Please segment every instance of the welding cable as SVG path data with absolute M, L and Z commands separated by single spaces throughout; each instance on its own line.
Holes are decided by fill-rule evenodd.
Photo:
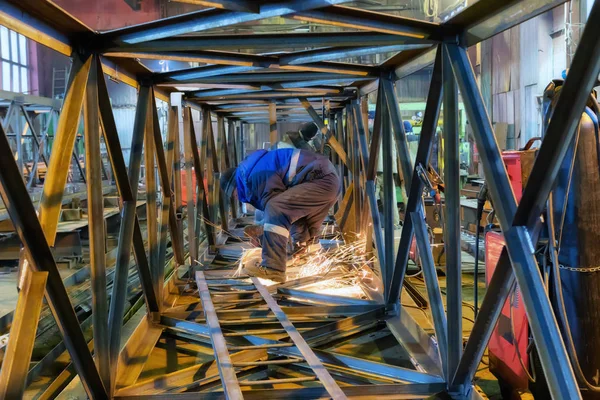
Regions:
M 553 201 L 553 194 L 551 191 L 547 204 L 547 208 L 548 230 L 551 236 L 549 241 L 552 269 L 552 282 L 557 305 L 555 312 L 558 321 L 561 326 L 564 339 L 566 343 L 567 351 L 575 374 L 579 382 L 585 385 L 588 390 L 595 393 L 600 393 L 600 386 L 595 386 L 587 380 L 582 370 L 575 347 L 567 316 L 562 287 L 562 281 L 560 277 L 560 270 L 558 258 L 558 250 L 554 242 L 554 221 L 552 209 Z M 567 190 L 566 196 L 569 194 Z
M 523 358 L 519 349 L 519 343 L 515 332 L 514 325 L 513 306 L 518 287 L 514 281 L 511 291 L 510 304 L 509 308 L 510 314 L 510 324 L 511 334 L 514 340 L 515 346 L 515 350 L 520 364 L 523 370 L 526 374 L 529 381 L 535 383 L 537 379 L 536 373 L 534 368 L 532 368 L 532 373 L 530 373 L 528 369 L 525 365 Z M 530 344 L 528 344 L 527 349 L 531 348 Z

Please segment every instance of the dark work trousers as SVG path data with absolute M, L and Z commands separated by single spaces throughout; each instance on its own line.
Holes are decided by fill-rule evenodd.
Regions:
M 293 242 L 307 242 L 313 240 L 318 236 L 323 222 L 332 206 L 336 202 L 339 190 L 339 177 L 335 174 L 329 174 L 317 179 L 296 185 L 270 199 L 266 205 L 265 212 L 262 258 L 262 266 L 285 272 L 287 257 L 286 247 L 291 233 Z

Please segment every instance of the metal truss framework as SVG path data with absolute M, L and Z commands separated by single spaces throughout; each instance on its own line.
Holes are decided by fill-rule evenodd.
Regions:
M 455 397 L 476 396 L 471 383 L 513 281 L 519 284 L 550 392 L 557 399 L 581 397 L 533 252 L 540 214 L 548 197 L 587 98 L 600 71 L 600 24 L 587 25 L 522 199 L 517 205 L 465 48 L 563 3 L 556 0 L 520 1 L 480 1 L 441 25 L 340 6 L 345 0 L 258 2 L 209 1 L 216 8 L 104 33 L 95 33 L 49 1 L 27 1 L 0 4 L 0 23 L 74 59 L 60 118 L 52 157 L 37 150 L 48 166 L 38 218 L 7 139 L 7 120 L 0 125 L 0 193 L 24 247 L 23 280 L 16 315 L 39 316 L 44 292 L 76 371 L 90 399 L 151 397 L 170 392 L 169 397 L 198 398 L 200 393 L 182 393 L 221 381 L 224 398 L 261 398 L 277 396 L 344 397 L 393 394 L 426 395 L 445 390 Z M 269 122 L 272 142 L 277 141 L 277 121 L 314 120 L 342 175 L 345 199 L 337 206 L 344 212 L 340 227 L 352 213 L 355 233 L 370 225 L 366 251 L 375 246 L 382 289 L 367 292 L 371 300 L 336 298 L 295 289 L 301 282 L 289 282 L 276 288 L 279 305 L 259 280 L 245 285 L 211 271 L 195 275 L 201 298 L 190 299 L 189 282 L 174 276 L 165 281 L 166 249 L 170 237 L 176 266 L 190 265 L 190 276 L 205 253 L 199 239 L 204 232 L 210 253 L 218 248 L 222 238 L 216 227 L 227 230 L 239 210 L 236 203 L 227 204 L 219 197 L 219 172 L 241 161 L 244 131 L 248 123 Z M 506 243 L 464 352 L 462 346 L 458 201 L 458 134 L 455 115 L 459 89 L 472 128 Z M 82 108 L 85 126 L 94 338 L 92 355 L 50 250 L 54 246 L 63 194 Z M 445 157 L 448 281 L 447 312 L 443 306 L 423 219 L 422 185 L 415 170 L 428 162 L 442 102 L 444 106 Z M 399 368 L 320 349 L 337 339 L 369 329 L 382 320 L 415 362 L 415 369 Z M 393 81 L 433 62 L 434 67 L 416 160 L 412 165 Z M 164 332 L 191 343 L 213 344 L 214 362 L 196 365 L 150 380 L 138 380 L 148 356 Z M 114 282 L 108 307 L 102 192 L 94 183 L 101 179 L 100 139 L 103 134 L 122 205 Z M 280 15 L 366 31 L 345 33 L 238 36 L 176 36 Z M 399 304 L 413 234 L 418 242 L 438 345 L 422 346 L 431 341 Z M 0 376 L 0 394 L 17 397 L 23 394 L 38 318 L 20 319 L 13 325 Z M 129 166 L 125 165 L 103 74 L 115 76 L 139 89 Z M 287 365 L 313 372 L 323 385 L 281 390 L 240 390 L 258 381 L 238 379 L 258 366 Z M 130 256 L 133 251 L 148 313 L 122 351 L 120 342 Z M 392 145 L 396 147 L 409 198 L 398 253 L 393 254 L 392 195 Z M 155 99 L 188 84 L 203 88 L 184 93 L 183 102 L 170 104 L 166 151 L 159 128 Z M 205 62 L 213 65 L 156 75 L 131 58 L 152 58 Z M 147 169 L 154 165 L 159 175 L 146 174 L 148 238 L 145 242 L 135 208 L 142 158 Z M 222 50 L 274 46 L 327 47 L 322 49 L 271 56 L 226 52 Z M 371 67 L 326 61 L 385 51 L 401 51 L 383 64 Z M 384 171 L 384 218 L 381 222 L 375 198 L 375 169 L 381 142 Z M 374 132 L 367 129 L 365 93 L 378 89 Z M 266 327 L 253 333 L 234 331 L 230 322 L 249 319 Z M 316 378 L 292 374 L 279 383 L 308 382 Z M 183 145 L 187 181 L 181 183 L 179 151 Z M 202 132 L 196 133 L 191 110 L 201 111 Z M 269 309 L 250 312 L 242 307 L 264 301 Z M 600 20 L 600 2 L 595 2 L 589 20 Z M 187 229 L 181 220 L 182 201 L 187 201 Z M 315 110 L 325 98 L 329 106 L 323 116 Z M 188 304 L 166 305 L 174 297 L 190 300 Z M 319 325 L 319 316 L 342 317 Z M 288 334 L 291 341 L 272 336 L 273 331 Z M 179 118 L 183 120 L 183 144 L 179 140 Z M 220 285 L 231 288 L 225 295 L 214 290 Z M 181 184 L 187 187 L 187 199 L 182 199 Z M 519 19 L 511 19 L 515 9 L 521 10 Z M 216 135 L 212 127 L 212 116 L 218 122 Z M 365 45 L 353 46 L 358 35 Z M 161 207 L 156 204 L 160 187 Z

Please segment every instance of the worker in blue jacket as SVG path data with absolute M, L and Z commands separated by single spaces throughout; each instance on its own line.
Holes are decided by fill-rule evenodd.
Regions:
M 338 196 L 340 184 L 335 168 L 328 158 L 315 152 L 299 149 L 285 148 L 270 151 L 258 150 L 247 157 L 238 167 L 227 170 L 221 177 L 221 187 L 227 197 L 231 197 L 236 189 L 240 201 L 253 205 L 256 209 L 264 211 L 265 215 L 262 245 L 262 261 L 260 265 L 248 265 L 243 268 L 247 275 L 269 279 L 278 282 L 285 282 L 285 276 L 287 256 L 287 244 L 290 237 L 295 245 L 306 246 L 317 238 L 321 225 Z

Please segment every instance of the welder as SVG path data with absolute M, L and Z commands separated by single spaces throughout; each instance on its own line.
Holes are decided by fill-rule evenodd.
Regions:
M 308 246 L 316 241 L 322 224 L 330 209 L 337 199 L 340 188 L 339 180 L 334 166 L 327 157 L 312 151 L 287 148 L 268 151 L 258 150 L 248 156 L 238 167 L 227 170 L 221 177 L 221 187 L 227 199 L 236 191 L 240 201 L 248 203 L 265 213 L 262 243 L 262 262 L 258 265 L 246 265 L 243 270 L 248 275 L 272 280 L 278 282 L 286 282 L 287 246 L 290 236 L 295 249 Z

